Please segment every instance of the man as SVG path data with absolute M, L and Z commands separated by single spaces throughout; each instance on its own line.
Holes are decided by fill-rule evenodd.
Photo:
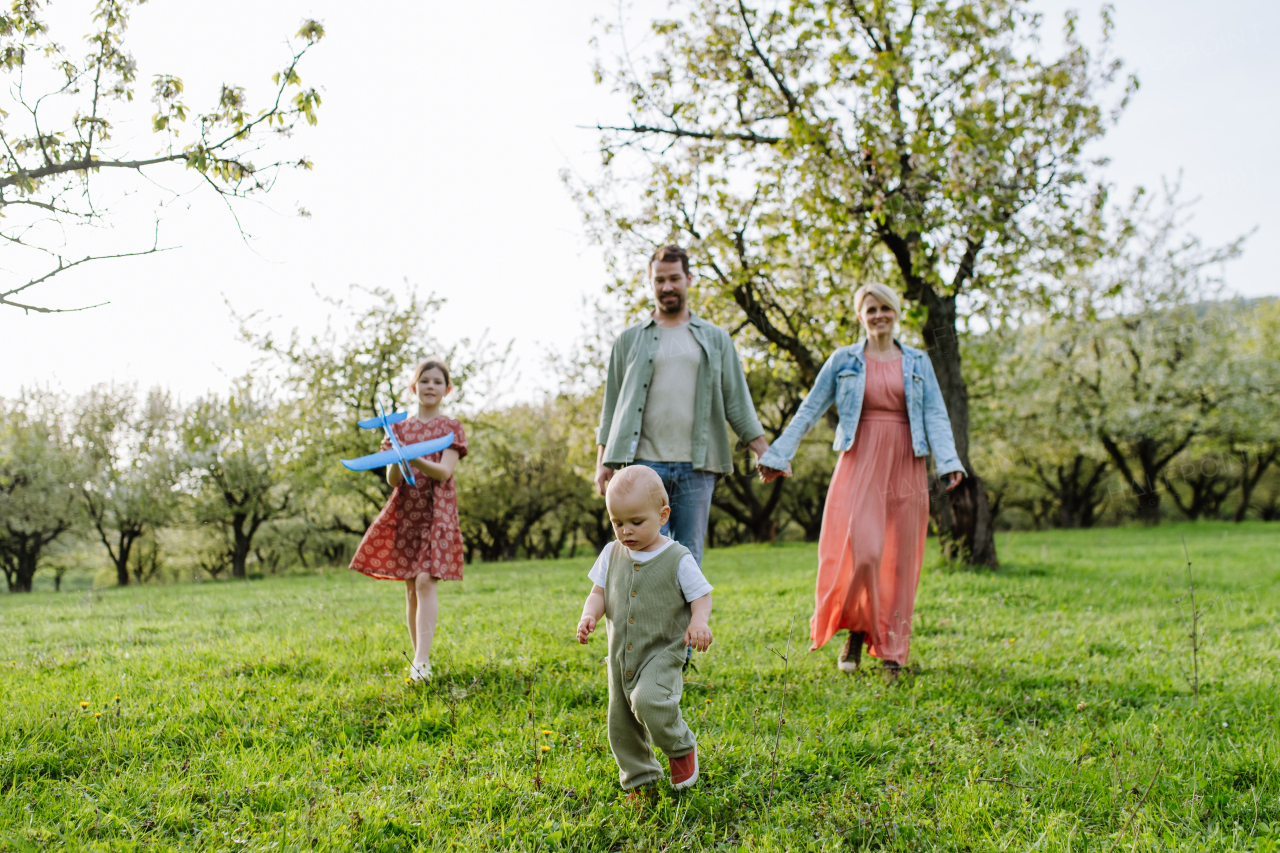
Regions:
M 688 254 L 677 246 L 662 246 L 650 257 L 648 271 L 657 307 L 649 319 L 624 329 L 611 351 L 599 429 L 596 486 L 603 496 L 614 470 L 635 463 L 657 471 L 669 496 L 671 514 L 661 532 L 682 544 L 700 564 L 712 493 L 717 477 L 733 470 L 732 449 L 725 421 L 758 457 L 768 449 L 733 341 L 725 331 L 689 312 L 686 294 L 691 281 Z

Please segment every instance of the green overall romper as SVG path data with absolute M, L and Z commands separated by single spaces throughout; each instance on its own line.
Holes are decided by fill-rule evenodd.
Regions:
M 605 614 L 607 618 L 609 691 L 608 730 L 610 745 L 619 768 L 621 787 L 629 790 L 661 778 L 663 773 L 651 747 L 651 741 L 669 757 L 685 757 L 696 745 L 695 736 L 682 719 L 679 706 L 683 686 L 682 675 L 686 649 L 684 639 L 692 614 L 679 585 L 677 571 L 680 559 L 690 551 L 674 541 L 659 554 L 643 562 L 633 561 L 629 550 L 617 542 L 611 549 L 605 592 Z

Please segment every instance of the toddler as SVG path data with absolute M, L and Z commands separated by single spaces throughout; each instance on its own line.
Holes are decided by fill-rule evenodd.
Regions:
M 605 501 L 617 540 L 606 545 L 589 574 L 593 584 L 577 628 L 577 640 L 585 645 L 602 615 L 607 617 L 609 697 L 608 734 L 623 789 L 630 791 L 663 777 L 651 745 L 656 744 L 669 759 L 672 788 L 681 789 L 694 785 L 699 777 L 695 736 L 684 721 L 679 708 L 687 646 L 704 652 L 713 641 L 709 625 L 712 589 L 687 548 L 660 534 L 671 513 L 668 497 L 659 475 L 646 466 L 629 466 L 617 472 L 609 482 Z

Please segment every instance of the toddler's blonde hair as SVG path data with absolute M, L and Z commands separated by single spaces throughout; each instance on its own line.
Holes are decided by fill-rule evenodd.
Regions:
M 616 472 L 609 481 L 606 493 L 606 505 L 610 498 L 616 494 L 631 493 L 639 490 L 644 492 L 646 498 L 658 509 L 669 505 L 668 495 L 660 477 L 653 469 L 642 465 L 630 465 Z

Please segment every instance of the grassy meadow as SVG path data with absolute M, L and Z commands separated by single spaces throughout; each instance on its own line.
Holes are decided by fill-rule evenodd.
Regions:
M 1000 534 L 1001 572 L 948 571 L 931 554 L 921 581 L 910 670 L 890 684 L 873 660 L 853 677 L 835 670 L 839 640 L 811 654 L 806 640 L 816 549 L 806 544 L 710 550 L 704 569 L 714 585 L 713 646 L 688 674 L 682 708 L 699 737 L 703 780 L 691 791 L 673 793 L 665 783 L 637 802 L 623 798 L 607 743 L 603 631 L 584 649 L 572 639 L 590 559 L 470 566 L 464 583 L 442 585 L 442 618 L 428 687 L 406 686 L 402 588 L 340 571 L 302 577 L 0 597 L 0 850 L 592 850 L 1280 851 L 1280 525 L 1197 523 L 1162 527 Z M 1202 606 L 1199 699 L 1191 694 L 1186 591 L 1183 536 L 1192 556 Z

